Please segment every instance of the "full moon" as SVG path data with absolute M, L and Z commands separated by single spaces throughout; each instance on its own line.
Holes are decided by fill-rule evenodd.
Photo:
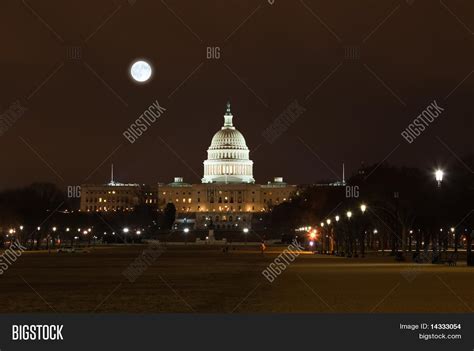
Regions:
M 130 73 L 133 79 L 138 82 L 145 82 L 149 80 L 152 74 L 152 69 L 150 65 L 150 64 L 145 61 L 140 60 L 133 63 L 130 70 Z

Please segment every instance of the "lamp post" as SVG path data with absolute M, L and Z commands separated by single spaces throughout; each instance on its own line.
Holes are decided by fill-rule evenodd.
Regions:
M 38 232 L 37 237 L 36 241 L 37 249 L 40 245 L 40 233 L 39 233 Z M 32 247 L 33 248 L 35 244 L 35 240 L 33 238 Z M 38 226 L 37 229 L 37 231 L 40 232 L 41 228 L 41 227 Z
M 346 251 L 349 251 L 350 249 L 350 254 L 352 257 L 353 245 L 353 241 L 352 236 L 350 232 L 350 221 L 352 216 L 352 212 L 351 211 L 347 211 L 346 215 L 348 222 L 347 228 L 347 232 L 348 240 L 346 239 Z M 346 252 L 346 256 L 349 257 L 350 257 L 348 252 Z M 347 245 L 348 242 L 349 245 Z
M 52 229 L 53 233 L 52 238 L 51 237 L 52 241 L 51 245 L 54 249 L 55 245 L 55 237 L 57 229 L 58 228 L 54 226 Z
M 435 229 L 434 233 L 435 232 L 437 237 L 433 238 L 432 247 L 433 245 L 433 260 L 435 261 L 439 260 L 438 248 L 437 241 L 438 241 L 440 237 L 440 233 L 438 233 Z M 442 190 L 441 189 L 441 185 L 444 177 L 444 171 L 440 169 L 437 169 L 434 174 L 437 185 L 438 190 Z M 439 191 L 437 193 L 438 210 L 440 210 L 441 206 L 441 192 Z
M 451 228 L 451 232 L 453 233 L 454 245 L 454 252 L 457 253 L 459 244 L 458 246 L 459 237 L 458 233 L 457 233 L 455 228 L 453 228 L 455 227 Z
M 377 237 L 376 237 L 378 233 L 378 231 L 379 230 L 375 229 L 373 231 L 373 236 L 371 246 L 373 251 L 375 247 L 375 250 L 377 250 L 377 246 L 380 246 L 375 243 L 379 244 L 379 241 Z
M 125 238 L 125 242 L 127 242 L 127 235 L 129 231 L 129 228 L 128 227 L 124 227 L 123 230 L 122 230 L 125 235 L 124 234 Z
M 187 245 L 187 235 L 189 232 L 190 231 L 188 227 L 187 227 L 183 230 L 185 237 L 185 245 Z
M 326 221 L 327 226 L 326 243 L 326 252 L 327 254 L 332 251 L 333 251 L 333 247 L 331 237 L 331 229 L 330 227 L 331 221 L 332 220 L 328 219 Z
M 324 222 L 322 222 L 320 223 L 321 229 L 321 247 L 320 252 L 321 254 L 324 253 L 325 249 L 325 245 L 324 230 L 324 224 L 325 226 Z
M 366 225 L 365 220 L 366 220 L 364 216 L 362 216 L 362 230 L 360 236 L 360 249 L 362 257 L 365 257 L 365 243 Z M 363 215 L 364 215 L 367 209 L 367 205 L 363 204 L 361 204 L 360 207 L 360 209 Z
M 83 233 L 86 238 L 88 234 L 88 231 L 86 230 L 84 230 Z
M 245 241 L 245 245 L 247 245 L 247 235 L 249 231 L 249 230 L 248 228 L 244 228 L 243 230 Z
M 437 182 L 437 183 L 439 189 L 443 180 L 444 175 L 444 171 L 440 169 L 439 169 L 435 171 L 435 178 Z

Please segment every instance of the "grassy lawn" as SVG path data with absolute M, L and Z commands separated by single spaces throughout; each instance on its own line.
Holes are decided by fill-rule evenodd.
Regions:
M 290 312 L 471 312 L 474 307 L 474 269 L 461 262 L 455 267 L 427 264 L 397 263 L 390 256 L 351 259 L 307 254 L 302 254 L 271 284 L 260 273 L 283 250 L 271 247 L 263 256 L 256 248 L 240 247 L 225 254 L 220 249 L 211 247 L 168 247 L 161 256 L 132 283 L 127 280 L 122 273 L 141 253 L 146 247 L 142 245 L 94 248 L 88 253 L 25 252 L 0 278 L 0 312 L 9 312 L 141 312 L 145 313 L 178 312 L 225 313 Z

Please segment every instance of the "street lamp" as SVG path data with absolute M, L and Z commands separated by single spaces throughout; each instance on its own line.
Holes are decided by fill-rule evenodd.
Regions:
M 332 242 L 330 238 L 329 237 L 331 234 L 331 230 L 329 227 L 331 223 L 331 219 L 327 219 L 326 222 L 328 226 L 327 233 L 324 240 L 325 240 L 325 243 L 326 253 L 328 253 L 331 251 L 333 251 Z
M 339 222 L 340 218 L 337 214 L 335 217 L 336 222 Z
M 189 232 L 190 231 L 189 228 L 185 227 L 183 231 L 185 235 L 185 245 L 187 245 L 187 235 Z
M 245 245 L 247 245 L 247 234 L 249 233 L 249 229 L 248 228 L 244 228 L 243 231 L 245 239 Z
M 123 227 L 123 232 L 126 233 L 130 232 L 129 231 L 129 228 L 125 227 L 124 229 Z
M 346 215 L 348 218 L 349 220 L 352 216 L 352 212 L 350 211 L 349 210 L 346 214 Z
M 361 204 L 360 208 L 363 214 L 364 212 L 365 214 L 365 212 L 367 208 L 367 206 L 365 204 Z
M 444 172 L 440 169 L 439 169 L 435 171 L 435 178 L 437 182 L 439 188 L 440 186 L 441 188 L 441 184 L 443 180 L 444 174 Z

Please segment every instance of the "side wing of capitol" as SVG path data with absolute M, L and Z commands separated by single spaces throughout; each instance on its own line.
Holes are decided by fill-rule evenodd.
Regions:
M 173 182 L 168 184 L 159 183 L 158 188 L 153 191 L 146 187 L 135 184 L 123 184 L 112 181 L 105 185 L 83 185 L 81 191 L 81 211 L 109 211 L 132 210 L 134 206 L 143 203 L 157 204 L 159 209 L 164 209 L 168 203 L 174 203 L 177 213 L 175 227 L 184 226 L 205 229 L 212 226 L 216 229 L 235 230 L 240 230 L 251 227 L 252 218 L 255 214 L 268 211 L 271 207 L 289 199 L 296 190 L 296 186 L 286 184 L 281 177 L 276 177 L 273 181 L 266 184 L 256 184 L 253 175 L 253 162 L 249 157 L 249 151 L 244 136 L 234 127 L 232 111 L 228 102 L 224 118 L 224 125 L 213 137 L 210 146 L 207 151 L 207 158 L 204 162 L 204 174 L 201 184 L 188 184 L 180 177 L 175 177 Z

